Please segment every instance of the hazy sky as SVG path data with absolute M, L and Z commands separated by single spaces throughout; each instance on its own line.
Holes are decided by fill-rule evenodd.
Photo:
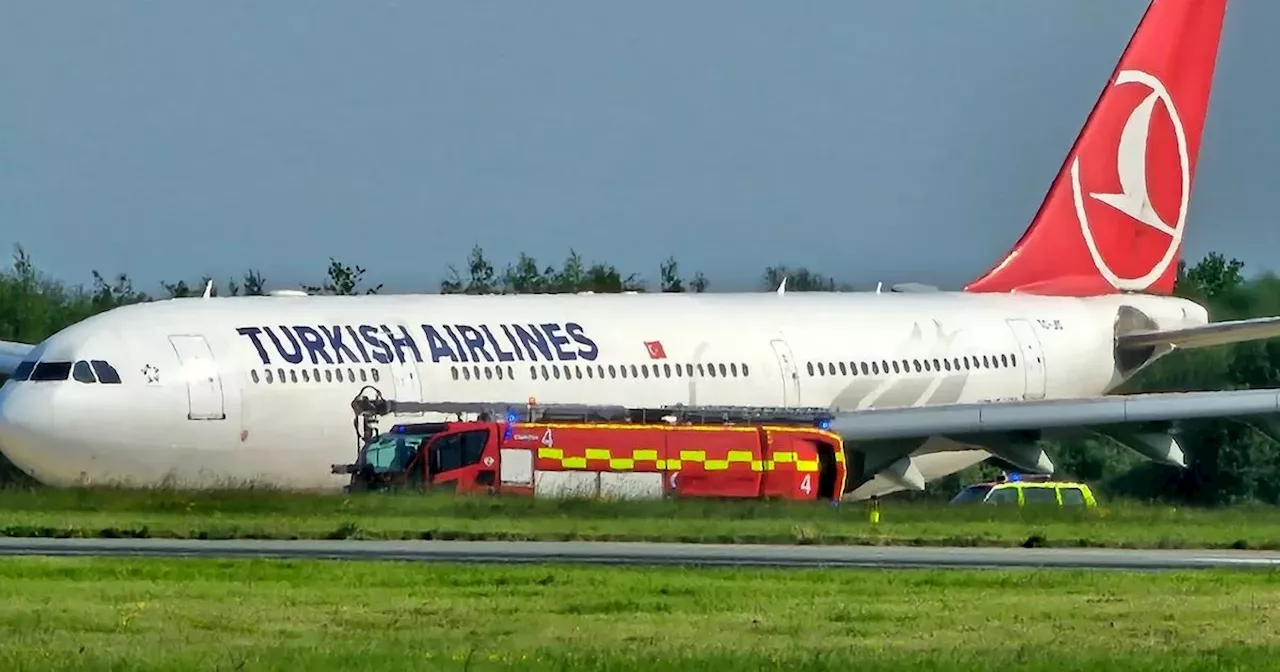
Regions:
M 461 264 L 476 242 L 501 266 L 523 251 L 557 264 L 569 250 L 653 277 L 667 254 L 721 286 L 750 286 L 770 263 L 800 264 L 854 283 L 917 281 L 957 287 L 995 262 L 1024 230 L 1141 14 L 1147 0 L 934 0 L 765 2 L 761 0 L 468 2 L 336 0 L 105 2 L 7 2 L 0 20 L 0 242 L 24 244 L 41 268 L 63 279 L 88 282 L 90 269 L 130 272 L 142 286 L 210 272 L 222 277 L 258 267 L 274 288 L 320 278 L 330 256 L 365 266 L 391 289 L 436 289 L 448 263 Z M 1234 0 L 1228 14 L 1186 237 L 1186 257 L 1221 250 L 1255 268 L 1280 267 L 1273 209 L 1280 140 L 1274 35 L 1280 23 L 1276 0 Z

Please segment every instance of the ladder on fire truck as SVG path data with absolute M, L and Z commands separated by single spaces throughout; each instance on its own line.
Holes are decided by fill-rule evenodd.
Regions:
M 437 413 L 454 415 L 475 414 L 480 421 L 529 422 L 609 422 L 691 424 L 752 424 L 797 425 L 829 429 L 832 416 L 831 409 L 823 407 L 699 406 L 676 405 L 636 408 L 619 405 L 602 405 L 565 403 L 539 404 L 531 399 L 525 402 L 421 402 L 386 399 L 376 387 L 366 385 L 351 402 L 359 449 L 378 435 L 377 424 L 379 417 L 401 413 Z

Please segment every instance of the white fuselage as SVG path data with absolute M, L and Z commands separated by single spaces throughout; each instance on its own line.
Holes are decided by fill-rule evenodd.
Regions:
M 330 464 L 351 461 L 357 446 L 350 401 L 368 384 L 397 400 L 562 402 L 650 406 L 681 403 L 704 405 L 819 406 L 841 409 L 1101 395 L 1123 382 L 1114 367 L 1113 334 L 1117 308 L 1124 303 L 1140 308 L 1164 330 L 1207 323 L 1205 310 L 1183 299 L 1146 296 L 1074 298 L 929 292 L 923 293 L 663 294 L 609 295 L 400 295 L 345 297 L 255 297 L 171 300 L 122 307 L 75 324 L 40 344 L 27 359 L 47 363 L 101 360 L 117 370 L 122 384 L 12 379 L 0 392 L 0 447 L 14 463 L 46 484 L 116 483 L 212 486 L 267 482 L 291 488 L 338 489 L 347 479 L 331 473 Z M 956 471 L 986 457 L 968 452 L 960 459 L 938 464 L 930 478 Z

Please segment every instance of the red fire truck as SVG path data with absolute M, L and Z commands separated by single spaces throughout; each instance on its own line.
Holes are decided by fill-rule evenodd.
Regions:
M 842 438 L 824 428 L 825 409 L 787 409 L 697 408 L 694 413 L 676 408 L 632 409 L 605 407 L 525 405 L 524 413 L 484 404 L 429 404 L 358 399 L 352 405 L 366 423 L 356 463 L 333 465 L 334 473 L 351 474 L 350 490 L 372 490 L 402 487 L 470 493 L 504 493 L 540 497 L 655 498 L 667 497 L 772 498 L 837 502 L 847 480 Z M 369 427 L 371 419 L 391 411 L 395 410 L 477 414 L 481 420 L 398 424 L 381 435 Z

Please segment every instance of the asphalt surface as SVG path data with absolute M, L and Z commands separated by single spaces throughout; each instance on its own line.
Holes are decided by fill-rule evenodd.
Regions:
M 1031 568 L 1155 570 L 1280 567 L 1280 553 L 1252 551 L 1152 550 L 1037 548 L 951 548 L 917 547 L 670 544 L 662 543 L 302 540 L 294 541 L 237 540 L 95 539 L 0 538 L 0 556 L 72 556 L 336 559 L 511 563 L 577 563 L 627 565 L 920 568 Z

